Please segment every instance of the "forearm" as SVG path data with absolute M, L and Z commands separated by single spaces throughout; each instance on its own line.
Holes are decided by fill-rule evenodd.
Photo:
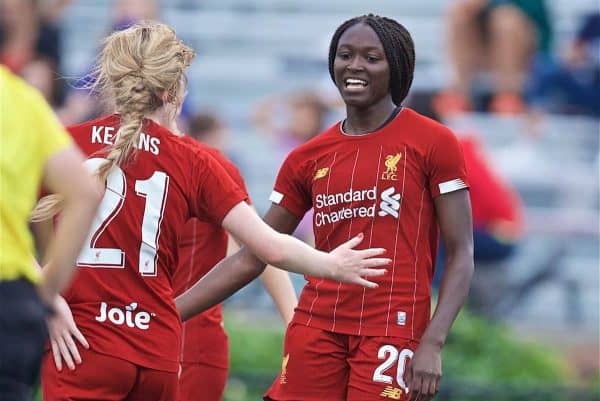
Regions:
M 279 234 L 275 241 L 270 245 L 275 251 L 276 257 L 265 262 L 290 272 L 317 277 L 332 279 L 333 277 L 332 266 L 333 260 L 332 256 L 328 253 L 320 251 L 301 241 L 294 237 Z
M 423 336 L 421 341 L 433 344 L 441 348 L 444 344 L 450 329 L 457 315 L 464 303 L 468 294 L 471 280 L 474 270 L 472 253 L 467 250 L 446 255 L 446 268 L 443 275 L 437 305 L 433 316 Z
M 272 266 L 267 266 L 261 275 L 260 278 L 263 285 L 273 300 L 285 324 L 289 324 L 293 316 L 294 310 L 297 305 L 297 297 L 288 273 Z
M 93 196 L 84 197 L 72 200 L 65 203 L 65 208 L 58 225 L 56 233 L 47 256 L 48 262 L 42 271 L 42 284 L 41 289 L 45 298 L 50 300 L 67 285 L 73 273 L 76 259 L 80 252 L 91 222 L 97 207 L 98 198 Z
M 260 275 L 264 271 L 265 264 L 249 252 L 243 247 L 239 252 L 225 259 L 219 263 L 191 288 L 187 291 L 176 298 L 175 302 L 182 321 L 186 320 L 221 302 Z

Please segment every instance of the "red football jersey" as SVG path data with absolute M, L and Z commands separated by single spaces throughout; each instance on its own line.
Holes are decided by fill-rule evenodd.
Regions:
M 340 122 L 290 153 L 279 172 L 271 201 L 284 207 L 299 218 L 308 210 L 314 208 L 313 225 L 317 249 L 329 251 L 360 232 L 366 235 L 361 247 L 384 247 L 392 261 L 385 276 L 374 279 L 380 284 L 378 289 L 364 289 L 358 286 L 309 277 L 300 297 L 294 318 L 294 322 L 340 333 L 370 336 L 394 336 L 419 340 L 430 319 L 430 288 L 439 235 L 433 201 L 436 196 L 467 187 L 464 162 L 461 148 L 452 132 L 445 127 L 405 107 L 389 123 L 372 133 L 352 136 L 344 134 Z
M 179 267 L 175 272 L 173 278 L 173 287 L 176 297 L 191 287 L 221 260 L 227 255 L 228 236 L 225 230 L 219 225 L 194 218 L 187 222 L 180 236 L 179 245 Z M 213 346 L 211 338 L 213 331 L 206 331 L 207 327 L 223 325 L 223 318 L 221 305 L 217 305 L 203 313 L 187 321 L 183 324 L 181 356 L 181 362 L 201 362 L 213 366 L 228 368 L 228 356 L 226 350 Z M 189 137 L 181 138 L 193 146 L 199 146 L 211 155 L 225 170 L 246 196 L 249 204 L 249 198 L 244 181 L 237 167 L 218 150 L 204 145 Z
M 186 221 L 194 216 L 217 226 L 233 206 L 246 199 L 246 195 L 219 164 L 205 151 L 190 146 L 179 137 L 150 120 L 145 120 L 136 153 L 122 166 L 113 170 L 107 178 L 107 188 L 86 242 L 77 262 L 78 274 L 65 295 L 77 324 L 95 351 L 125 359 L 139 365 L 159 370 L 178 372 L 181 329 L 181 323 L 173 299 L 172 278 L 178 263 L 178 236 Z M 68 129 L 77 143 L 89 158 L 86 164 L 96 170 L 106 152 L 106 147 L 113 143 L 119 124 L 119 116 L 107 116 Z

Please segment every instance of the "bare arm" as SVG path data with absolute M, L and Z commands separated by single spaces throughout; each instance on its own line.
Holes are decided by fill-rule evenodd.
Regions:
M 473 236 L 471 208 L 468 191 L 465 189 L 438 196 L 434 201 L 445 252 L 445 267 L 436 308 L 433 316 L 421 340 L 420 344 L 407 370 L 407 382 L 412 393 L 411 399 L 429 400 L 438 390 L 442 372 L 441 367 L 441 349 L 445 342 L 451 326 L 466 299 L 474 269 L 473 256 Z
M 374 257 L 385 252 L 382 248 L 355 250 L 351 249 L 361 244 L 363 237 L 361 233 L 328 253 L 320 251 L 289 235 L 279 233 L 263 222 L 253 210 L 244 202 L 240 202 L 230 210 L 224 219 L 222 225 L 267 264 L 271 264 L 288 271 L 345 282 L 357 284 L 370 288 L 376 288 L 377 284 L 364 279 L 363 276 L 382 275 L 385 271 L 381 269 L 370 269 L 374 267 L 389 264 L 391 259 Z
M 49 304 L 53 301 L 55 296 L 68 284 L 74 269 L 75 261 L 80 251 L 102 195 L 102 188 L 99 182 L 83 166 L 84 158 L 78 149 L 74 146 L 56 153 L 50 157 L 46 163 L 44 172 L 43 183 L 49 190 L 62 196 L 64 208 L 56 231 L 46 256 L 48 262 L 42 272 L 42 280 L 39 287 L 42 296 Z
M 298 302 L 296 294 L 290 277 L 287 272 L 268 265 L 260 276 L 260 279 L 263 285 L 273 300 L 277 308 L 282 319 L 287 326 L 291 321 Z
M 175 300 L 178 309 L 184 321 L 201 312 L 221 302 L 246 285 L 261 274 L 265 268 L 265 264 L 243 246 L 240 251 L 220 262 L 190 289 Z M 277 205 L 272 205 L 264 217 L 264 221 L 274 229 L 282 233 L 293 233 L 300 221 L 285 209 Z

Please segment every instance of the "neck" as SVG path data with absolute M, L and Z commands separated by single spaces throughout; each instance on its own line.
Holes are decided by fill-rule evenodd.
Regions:
M 380 101 L 366 108 L 347 105 L 346 109 L 347 115 L 344 126 L 344 132 L 350 135 L 360 135 L 372 132 L 378 129 L 386 120 L 396 108 L 396 105 L 391 101 L 391 97 L 385 97 Z
M 166 128 L 173 133 L 177 135 L 182 135 L 177 125 L 176 117 L 172 117 L 176 114 L 174 113 L 172 114 L 167 112 L 163 106 L 153 112 L 145 116 L 145 117 Z

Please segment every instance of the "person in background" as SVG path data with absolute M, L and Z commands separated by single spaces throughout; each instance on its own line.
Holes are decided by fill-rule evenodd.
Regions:
M 378 285 L 364 278 L 384 274 L 386 270 L 370 268 L 389 264 L 390 259 L 373 257 L 386 251 L 382 249 L 351 250 L 363 240 L 359 234 L 329 253 L 321 252 L 289 236 L 279 234 L 264 223 L 246 203 L 248 196 L 209 153 L 183 139 L 176 122 L 184 98 L 186 82 L 185 73 L 195 54 L 166 24 L 145 21 L 124 30 L 113 33 L 104 41 L 94 82 L 103 99 L 114 106 L 115 113 L 68 128 L 71 136 L 89 158 L 85 165 L 106 183 L 106 189 L 93 225 L 84 240 L 84 247 L 77 259 L 78 274 L 64 295 L 79 329 L 90 345 L 81 352 L 82 363 L 74 370 L 57 370 L 50 352 L 43 358 L 42 387 L 45 401 L 81 399 L 137 401 L 171 401 L 176 399 L 180 366 L 181 319 L 175 304 L 171 278 L 178 267 L 178 237 L 184 224 L 192 217 L 223 227 L 265 261 L 288 270 L 355 283 L 370 288 Z M 48 220 L 61 211 L 62 199 L 56 195 L 49 195 L 41 200 L 32 214 L 32 221 Z
M 198 393 L 200 388 L 203 401 L 218 401 L 222 399 L 228 377 L 229 359 L 229 346 L 227 334 L 224 330 L 222 308 L 220 304 L 183 323 L 181 350 L 181 366 L 178 397 L 178 401 L 193 401 L 198 399 Z M 175 272 L 173 278 L 173 288 L 176 296 L 186 291 L 216 264 L 238 248 L 237 243 L 221 226 L 207 223 L 196 218 L 187 222 L 179 239 L 179 267 Z M 190 146 L 200 146 L 213 156 L 242 190 L 247 193 L 244 181 L 238 169 L 217 148 L 223 149 L 226 142 L 226 128 L 215 114 L 208 112 L 200 112 L 192 118 L 188 134 Z M 274 301 L 285 325 L 290 323 L 297 300 L 288 273 L 270 266 L 259 277 Z
M 409 32 L 395 20 L 370 14 L 350 19 L 338 27 L 330 43 L 329 72 L 346 105 L 346 118 L 292 151 L 281 167 L 271 197 L 272 204 L 264 220 L 280 232 L 292 233 L 308 209 L 314 208 L 313 228 L 318 249 L 330 250 L 359 232 L 363 232 L 369 244 L 385 246 L 393 263 L 388 274 L 377 279 L 379 288 L 368 292 L 354 285 L 341 284 L 308 275 L 292 320 L 286 331 L 281 372 L 264 396 L 267 401 L 297 400 L 308 401 L 358 401 L 384 399 L 428 401 L 438 392 L 441 373 L 441 351 L 451 326 L 467 295 L 473 270 L 471 212 L 464 162 L 459 142 L 449 129 L 402 105 L 412 84 L 415 58 L 414 44 Z M 262 272 L 264 264 L 243 250 L 218 265 L 190 290 L 175 300 L 183 317 L 218 302 Z M 446 268 L 436 309 L 431 317 L 431 283 L 440 232 L 446 248 Z M 239 273 L 231 278 L 232 269 Z
M 38 377 L 43 348 L 47 335 L 45 320 L 48 308 L 53 304 L 56 296 L 68 283 L 74 271 L 73 267 L 101 197 L 102 187 L 82 166 L 84 159 L 39 93 L 0 64 L 0 183 L 2 195 L 0 203 L 0 398 L 4 401 L 30 401 L 32 388 Z M 42 185 L 61 195 L 63 199 L 64 212 L 48 254 L 47 262 L 41 274 L 35 267 L 33 240 L 28 227 L 29 216 Z
M 499 114 L 509 114 L 522 113 L 525 109 L 523 98 L 523 87 L 535 54 L 549 54 L 551 50 L 552 30 L 549 14 L 545 0 L 457 0 L 452 2 L 448 17 L 448 41 L 447 46 L 452 73 L 451 82 L 448 88 L 436 95 L 434 105 L 437 113 L 445 117 L 454 114 L 475 109 L 471 99 L 474 81 L 478 73 L 482 70 L 491 72 L 493 96 L 488 109 Z
M 486 296 L 477 284 L 484 280 L 485 272 L 499 267 L 499 264 L 510 258 L 516 251 L 523 238 L 525 229 L 524 210 L 523 202 L 516 191 L 494 168 L 485 152 L 483 145 L 477 135 L 460 133 L 458 137 L 464 154 L 467 177 L 469 181 L 469 194 L 472 206 L 473 226 L 473 241 L 474 263 L 477 268 L 473 282 L 472 297 L 482 298 Z M 444 270 L 444 254 L 442 245 L 437 259 L 434 283 L 434 288 L 439 288 Z M 473 301 L 483 303 L 483 299 Z
M 560 61 L 548 58 L 537 58 L 526 86 L 526 99 L 533 112 L 557 113 L 586 115 L 594 117 L 600 117 L 600 12 L 593 12 L 584 16 L 576 33 L 574 39 L 569 42 Z

